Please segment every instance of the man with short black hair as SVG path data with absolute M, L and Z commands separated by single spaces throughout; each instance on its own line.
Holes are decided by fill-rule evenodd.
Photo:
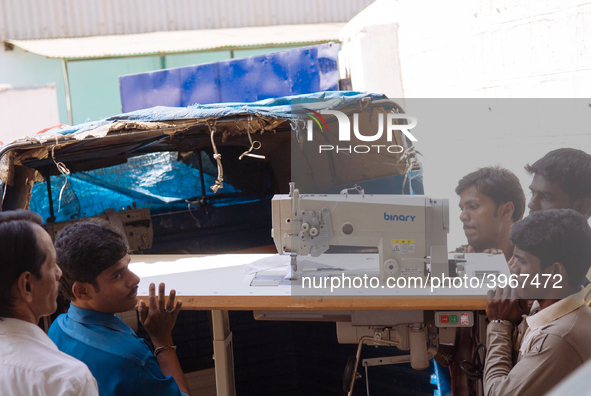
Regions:
M 515 246 L 514 255 L 520 268 L 519 289 L 508 287 L 490 292 L 486 312 L 490 323 L 487 328 L 487 351 L 484 375 L 485 395 L 541 395 L 591 357 L 591 341 L 588 332 L 591 327 L 591 310 L 583 300 L 584 292 L 581 283 L 590 266 L 591 248 L 591 229 L 585 217 L 571 209 L 550 209 L 534 212 L 513 226 L 510 237 Z M 540 308 L 538 312 L 521 319 L 526 312 L 519 299 L 537 299 Z M 514 344 L 512 337 L 514 325 L 518 325 L 518 335 Z M 518 349 L 518 354 L 515 360 L 511 352 Z
M 534 177 L 529 187 L 532 195 L 528 206 L 531 213 L 539 210 L 554 209 L 572 209 L 589 218 L 591 214 L 591 155 L 577 149 L 567 148 L 559 148 L 548 153 L 532 165 L 526 165 L 525 170 Z M 582 281 L 586 289 L 585 297 L 587 304 L 591 306 L 591 270 Z
M 548 153 L 532 165 L 526 165 L 525 169 L 533 178 L 530 188 L 532 196 L 528 206 L 531 212 L 548 209 L 572 209 L 589 218 L 591 214 L 591 155 L 577 149 L 567 148 L 561 148 Z
M 141 301 L 138 309 L 141 322 L 150 336 L 155 348 L 153 352 L 147 342 L 137 337 L 131 328 L 114 314 L 133 309 L 136 305 L 139 279 L 128 267 L 130 260 L 127 241 L 120 231 L 103 221 L 74 223 L 58 233 L 55 243 L 59 265 L 64 274 L 60 281 L 63 294 L 72 302 L 67 314 L 60 315 L 50 328 L 49 336 L 62 351 L 85 362 L 97 380 L 100 394 L 105 396 L 154 395 L 174 395 L 189 394 L 189 389 L 177 357 L 171 334 L 181 307 L 180 300 L 175 305 L 175 293 L 173 289 L 166 304 L 164 292 L 164 283 L 160 283 L 158 300 L 155 296 L 155 284 L 149 284 L 149 308 Z
M 56 263 L 56 255 L 51 238 L 41 226 L 42 220 L 38 214 L 23 210 L 0 212 L 0 395 L 36 395 L 75 396 L 98 395 L 97 385 L 95 380 L 85 364 L 61 352 L 37 324 L 41 317 L 52 314 L 57 308 L 58 281 L 62 273 Z
M 484 167 L 465 176 L 459 181 L 455 191 L 460 197 L 459 205 L 461 210 L 460 219 L 463 224 L 464 231 L 468 241 L 468 251 L 480 252 L 491 249 L 502 250 L 507 260 L 511 258 L 513 246 L 509 239 L 510 227 L 522 218 L 525 210 L 525 195 L 518 179 L 511 171 L 500 167 Z

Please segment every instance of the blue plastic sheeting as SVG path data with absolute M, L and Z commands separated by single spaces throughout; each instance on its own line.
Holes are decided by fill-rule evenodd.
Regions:
M 261 55 L 191 66 L 124 76 L 119 77 L 122 109 L 126 112 L 160 106 L 182 107 L 198 104 L 220 103 L 237 101 L 244 102 L 252 102 L 263 99 L 289 95 L 295 95 L 323 91 L 338 90 L 338 74 L 337 61 L 338 45 L 330 43 Z
M 61 129 L 54 129 L 45 133 L 58 133 L 63 135 L 88 132 L 100 127 L 120 121 L 136 121 L 153 122 L 188 119 L 204 119 L 228 116 L 249 114 L 284 119 L 290 119 L 295 116 L 292 113 L 292 106 L 305 103 L 307 107 L 314 109 L 314 104 L 318 104 L 320 109 L 327 109 L 327 102 L 330 102 L 330 108 L 337 108 L 357 102 L 366 96 L 375 100 L 386 98 L 380 94 L 370 94 L 351 91 L 330 91 L 267 99 L 251 103 L 223 103 L 191 106 L 187 107 L 165 107 L 161 106 L 117 115 L 98 121 L 90 122 Z
M 200 171 L 179 161 L 175 152 L 167 153 L 152 153 L 128 159 L 127 163 L 106 168 L 77 173 L 67 176 L 68 183 L 61 193 L 65 180 L 65 176 L 51 176 L 51 184 L 56 222 L 96 216 L 108 208 L 119 210 L 123 207 L 132 206 L 134 201 L 138 208 L 149 208 L 152 214 L 195 208 L 197 203 L 188 203 L 186 199 L 201 196 Z M 33 188 L 29 209 L 38 213 L 45 219 L 50 218 L 49 203 L 45 182 L 36 182 Z M 216 205 L 233 204 L 257 200 L 252 198 L 236 197 L 224 199 L 216 199 Z M 208 187 L 216 179 L 204 173 L 206 196 L 215 195 Z M 223 193 L 239 192 L 228 183 L 224 183 Z
M 360 181 L 354 184 L 362 188 L 366 194 L 399 194 L 420 195 L 424 194 L 424 188 L 421 176 L 422 170 L 410 171 L 409 177 L 410 183 L 408 179 L 404 182 L 404 175 L 395 175 L 369 180 Z M 340 194 L 341 191 L 346 188 L 351 188 L 351 185 L 342 185 L 340 186 L 331 186 L 318 190 L 313 191 L 312 193 L 319 194 Z M 351 194 L 356 194 L 356 192 L 352 190 Z
M 434 363 L 434 373 L 432 376 L 432 383 L 437 385 L 438 389 L 434 392 L 434 396 L 452 396 L 451 387 L 451 380 L 449 370 L 449 368 L 442 366 L 433 359 L 430 360 Z

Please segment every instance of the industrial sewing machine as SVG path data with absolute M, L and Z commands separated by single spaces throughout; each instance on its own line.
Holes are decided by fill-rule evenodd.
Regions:
M 297 278 L 297 256 L 308 256 L 317 257 L 326 252 L 330 246 L 352 246 L 372 248 L 377 247 L 379 256 L 378 269 L 380 279 L 403 277 L 419 277 L 424 280 L 432 276 L 450 276 L 447 248 L 447 234 L 449 230 L 449 212 L 447 199 L 433 199 L 423 196 L 385 195 L 365 195 L 362 190 L 357 194 L 350 194 L 346 191 L 339 195 L 300 195 L 294 184 L 290 182 L 290 195 L 276 195 L 272 201 L 273 228 L 272 233 L 277 250 L 281 254 L 291 254 L 290 278 Z
M 291 255 L 287 278 L 295 283 L 301 275 L 298 258 L 307 257 L 319 257 L 336 246 L 358 247 L 368 250 L 378 248 L 377 268 L 373 268 L 382 283 L 402 277 L 420 279 L 422 287 L 406 290 L 411 298 L 436 297 L 428 286 L 435 278 L 462 279 L 475 278 L 480 288 L 465 285 L 464 290 L 459 292 L 450 286 L 438 290 L 438 297 L 466 295 L 484 297 L 491 283 L 496 281 L 499 275 L 508 275 L 508 268 L 503 255 L 471 254 L 454 255 L 450 260 L 447 247 L 447 234 L 449 230 L 448 199 L 433 199 L 423 196 L 383 195 L 366 195 L 359 188 L 355 194 L 344 190 L 340 195 L 302 194 L 290 183 L 290 195 L 277 195 L 272 199 L 273 236 L 278 253 Z M 358 344 L 357 354 L 349 359 L 345 372 L 343 388 L 351 394 L 355 379 L 360 376 L 356 369 L 363 344 L 394 346 L 411 352 L 407 355 L 362 360 L 366 370 L 370 366 L 409 362 L 414 369 L 425 369 L 429 365 L 428 361 L 436 354 L 440 343 L 453 345 L 457 327 L 471 327 L 477 323 L 484 329 L 483 317 L 469 310 L 429 311 L 417 310 L 413 311 L 359 311 L 317 312 L 314 319 L 308 314 L 274 311 L 257 311 L 254 316 L 259 320 L 325 320 L 337 322 L 338 342 Z M 340 254 L 339 261 L 361 260 L 360 255 L 345 255 Z

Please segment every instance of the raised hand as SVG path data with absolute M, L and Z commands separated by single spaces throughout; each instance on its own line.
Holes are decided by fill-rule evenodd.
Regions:
M 181 309 L 182 303 L 180 300 L 175 303 L 176 292 L 172 288 L 167 303 L 165 296 L 165 284 L 160 282 L 159 287 L 158 297 L 155 296 L 155 283 L 149 284 L 149 299 L 148 306 L 141 300 L 138 307 L 139 317 L 140 321 L 150 336 L 155 347 L 173 344 L 172 339 L 171 332 L 174 327 L 176 320 Z

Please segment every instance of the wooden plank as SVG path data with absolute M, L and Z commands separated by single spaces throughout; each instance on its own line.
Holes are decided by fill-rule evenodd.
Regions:
M 440 310 L 482 310 L 486 308 L 486 298 L 461 299 L 432 298 L 428 299 L 406 298 L 384 298 L 380 299 L 374 298 L 343 298 L 309 299 L 284 296 L 181 296 L 177 297 L 183 302 L 183 309 L 188 310 L 298 310 L 302 311 L 311 310 Z M 148 304 L 148 298 L 140 295 L 139 300 L 143 300 Z

